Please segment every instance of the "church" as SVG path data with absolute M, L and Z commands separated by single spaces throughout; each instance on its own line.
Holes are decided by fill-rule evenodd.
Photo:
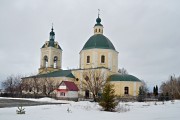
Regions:
M 98 17 L 94 26 L 94 34 L 90 37 L 82 48 L 79 54 L 80 56 L 79 67 L 78 69 L 62 70 L 62 49 L 58 42 L 55 39 L 55 33 L 53 27 L 52 27 L 49 38 L 41 48 L 41 52 L 39 74 L 34 76 L 23 78 L 24 81 L 32 81 L 33 78 L 39 81 L 51 80 L 45 84 L 45 82 L 41 82 L 40 84 L 44 84 L 42 90 L 46 91 L 49 84 L 53 82 L 52 93 L 56 94 L 56 97 L 60 99 L 72 99 L 80 97 L 91 97 L 92 95 L 90 88 L 85 88 L 84 83 L 88 80 L 92 81 L 91 76 L 94 76 L 99 80 L 103 75 L 103 79 L 109 79 L 112 84 L 114 84 L 115 94 L 121 97 L 127 97 L 129 96 L 134 97 L 138 96 L 139 88 L 142 84 L 140 80 L 136 77 L 132 75 L 128 74 L 122 74 L 118 72 L 118 56 L 119 52 L 115 48 L 113 44 L 103 33 L 104 26 L 101 23 L 101 19 L 98 14 Z M 39 92 L 40 90 L 32 87 L 30 82 L 28 88 L 24 93 L 33 93 L 33 89 Z M 90 77 L 87 78 L 88 74 L 90 74 Z M 92 72 L 96 71 L 96 73 Z M 99 75 L 98 78 L 97 74 Z

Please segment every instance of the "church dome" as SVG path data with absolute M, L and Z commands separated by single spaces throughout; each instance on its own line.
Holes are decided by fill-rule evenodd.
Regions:
M 114 74 L 109 77 L 111 81 L 130 81 L 137 82 L 141 82 L 138 78 L 132 75 L 125 74 L 121 75 L 123 74 Z
M 106 37 L 102 34 L 96 34 L 92 36 L 91 36 L 85 44 L 82 50 L 90 49 L 97 48 L 106 49 L 110 49 L 115 50 L 115 48 L 111 41 Z
M 101 21 L 102 20 L 98 17 L 96 20 L 97 23 L 100 23 Z

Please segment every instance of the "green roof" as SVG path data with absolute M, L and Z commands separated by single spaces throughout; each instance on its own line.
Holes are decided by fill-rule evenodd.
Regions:
M 53 41 L 47 41 L 49 42 L 48 47 L 55 47 L 55 42 Z M 58 49 L 62 50 L 62 49 L 58 44 Z M 44 48 L 45 48 L 45 44 L 41 47 Z
M 96 34 L 92 36 L 91 36 L 85 44 L 82 50 L 89 49 L 97 48 L 106 49 L 110 49 L 115 50 L 115 47 L 114 46 L 108 38 L 101 34 Z
M 113 81 L 130 81 L 137 82 L 141 82 L 138 78 L 132 75 L 125 74 L 121 75 L 123 74 L 114 74 L 110 76 L 110 80 Z
M 41 77 L 39 78 L 44 77 L 65 77 L 74 78 L 76 77 L 72 74 L 71 70 L 60 70 L 56 71 L 44 74 L 40 74 L 35 76 L 26 77 L 28 78 L 35 77 Z
M 53 26 L 50 33 L 50 37 L 48 42 L 48 46 L 46 47 L 55 47 L 55 43 L 54 41 L 55 35 L 55 31 L 54 33 L 53 29 L 54 31 Z M 62 50 L 60 46 L 58 44 L 58 49 L 61 49 Z M 44 48 L 45 48 L 45 44 L 41 47 Z

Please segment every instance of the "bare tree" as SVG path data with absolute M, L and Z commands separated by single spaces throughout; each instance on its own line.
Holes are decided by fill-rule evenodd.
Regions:
M 141 80 L 142 84 L 141 88 L 142 86 L 143 88 L 143 90 L 145 94 L 147 94 L 149 90 L 147 86 L 147 83 L 143 80 Z
M 20 75 L 16 75 L 14 79 L 15 79 L 15 84 L 16 88 L 15 86 L 15 91 L 19 96 L 20 98 L 22 96 L 22 92 L 25 88 L 24 84 L 22 82 L 22 77 L 24 76 Z
M 5 92 L 10 93 L 12 95 L 14 92 L 14 88 L 15 82 L 14 81 L 14 77 L 15 76 L 11 75 L 7 77 L 6 80 L 5 79 L 2 83 L 2 85 L 5 90 Z
M 124 68 L 120 69 L 119 68 L 118 73 L 119 73 L 123 75 L 126 74 L 128 74 L 127 70 Z
M 46 76 L 32 75 L 29 77 L 23 78 L 23 82 L 22 82 L 25 87 L 26 94 L 29 93 L 33 94 L 31 93 L 33 93 L 34 97 L 45 96 L 52 97 L 50 96 L 53 91 L 57 88 L 59 84 L 57 84 L 57 83 L 54 79 L 54 78 Z
M 41 87 L 43 90 L 43 94 L 50 97 L 51 93 L 57 88 L 59 84 L 57 84 L 53 78 L 45 77 L 44 77 L 40 79 L 41 81 Z
M 34 97 L 37 97 L 38 93 L 39 94 L 41 87 L 40 88 L 41 84 L 38 77 L 35 75 L 36 76 L 26 77 L 28 78 L 23 78 L 22 85 L 23 83 L 23 87 L 24 85 L 26 90 L 24 91 L 31 93 L 33 93 Z
M 170 77 L 167 81 L 162 83 L 160 89 L 163 94 L 168 94 L 173 98 L 179 99 L 180 97 L 180 77 L 175 77 L 175 75 L 171 76 Z
M 21 81 L 21 79 L 22 75 L 15 75 L 17 76 L 13 75 L 11 75 L 7 77 L 6 80 L 5 79 L 2 83 L 3 88 L 4 88 L 6 93 L 8 93 L 12 96 L 14 96 L 16 94 L 17 95 L 21 95 L 23 87 Z
M 142 82 L 142 84 L 139 88 L 139 92 L 137 100 L 140 102 L 143 102 L 147 96 L 148 90 L 148 89 L 147 85 L 145 81 L 141 80 Z
M 107 81 L 106 75 L 105 74 L 102 70 L 98 69 L 87 69 L 89 70 L 85 70 L 83 73 L 83 77 L 85 81 L 83 81 L 83 83 L 84 89 L 88 90 L 92 93 L 94 101 L 97 101 L 98 95 L 98 93 L 102 92 L 102 90 Z

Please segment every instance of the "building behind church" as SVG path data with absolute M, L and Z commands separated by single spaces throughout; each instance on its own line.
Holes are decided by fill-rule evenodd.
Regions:
M 126 74 L 120 74 L 118 71 L 118 56 L 119 52 L 115 48 L 111 41 L 103 34 L 103 25 L 101 24 L 101 20 L 99 16 L 96 20 L 96 24 L 94 26 L 94 34 L 90 37 L 82 48 L 79 54 L 80 56 L 79 69 L 63 70 L 62 67 L 62 49 L 57 41 L 55 41 L 55 33 L 53 27 L 51 30 L 49 40 L 45 42 L 45 43 L 41 48 L 41 53 L 39 73 L 40 74 L 24 78 L 22 79 L 28 83 L 26 90 L 23 91 L 24 94 L 33 94 L 35 90 L 37 94 L 43 93 L 50 94 L 55 94 L 58 99 L 64 98 L 71 98 L 75 99 L 79 97 L 91 97 L 91 93 L 88 89 L 84 89 L 83 84 L 85 80 L 83 76 L 85 72 L 92 70 L 97 70 L 104 74 L 106 79 L 109 79 L 112 84 L 114 84 L 115 94 L 122 97 L 127 97 L 129 96 L 134 97 L 138 96 L 139 88 L 141 85 L 141 81 L 136 77 L 132 75 Z M 43 87 L 39 88 L 35 88 L 35 83 L 39 82 Z M 74 90 L 71 88 L 77 88 Z M 73 95 L 69 94 L 73 92 Z

